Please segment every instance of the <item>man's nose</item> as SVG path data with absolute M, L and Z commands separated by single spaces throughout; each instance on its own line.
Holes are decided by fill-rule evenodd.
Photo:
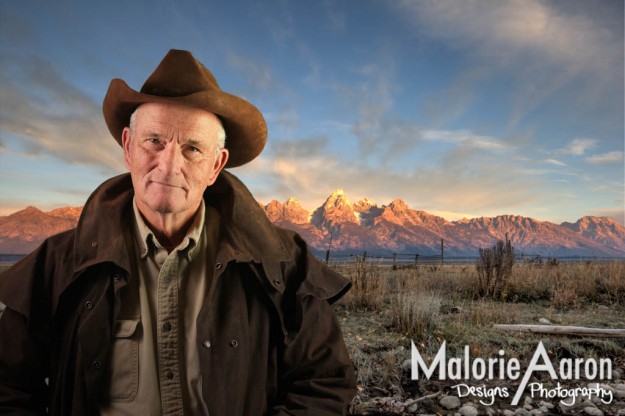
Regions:
M 165 173 L 169 175 L 179 173 L 184 159 L 180 147 L 173 141 L 167 144 L 164 149 L 160 152 L 159 165 L 160 170 Z

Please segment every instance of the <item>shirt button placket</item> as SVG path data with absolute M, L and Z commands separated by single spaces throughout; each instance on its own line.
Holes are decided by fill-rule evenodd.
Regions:
M 161 394 L 164 413 L 172 414 L 182 410 L 182 397 L 179 374 L 176 372 L 180 365 L 180 352 L 178 348 L 178 283 L 179 253 L 174 250 L 167 258 L 160 269 L 161 282 L 158 286 L 158 319 L 160 328 L 158 335 L 158 363 L 161 370 Z

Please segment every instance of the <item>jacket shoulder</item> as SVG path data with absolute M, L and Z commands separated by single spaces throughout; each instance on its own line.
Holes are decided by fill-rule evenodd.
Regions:
M 289 253 L 290 263 L 285 265 L 288 280 L 298 280 L 299 286 L 296 293 L 300 296 L 305 296 L 309 295 L 321 299 L 327 300 L 331 303 L 337 302 L 350 288 L 352 284 L 350 280 L 333 270 L 323 263 L 315 256 L 310 247 L 305 241 L 297 232 L 273 225 L 278 236 Z
M 7 307 L 16 311 L 28 318 L 30 314 L 32 294 L 34 290 L 41 293 L 51 293 L 53 288 L 62 286 L 62 282 L 52 280 L 56 279 L 71 278 L 74 264 L 73 257 L 75 228 L 47 238 L 37 248 L 0 275 L 0 301 Z

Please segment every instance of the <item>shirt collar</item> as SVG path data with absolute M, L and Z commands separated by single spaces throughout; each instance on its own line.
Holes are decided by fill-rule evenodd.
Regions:
M 156 237 L 154 233 L 145 222 L 137 206 L 133 197 L 133 207 L 135 222 L 135 237 L 139 245 L 141 259 L 144 259 L 149 253 L 150 246 L 159 249 L 164 249 Z M 193 222 L 189 228 L 186 235 L 179 246 L 174 250 L 179 251 L 187 250 L 189 258 L 193 250 L 197 245 L 201 237 L 204 226 L 205 216 L 205 203 L 202 198 L 200 206 L 195 215 Z

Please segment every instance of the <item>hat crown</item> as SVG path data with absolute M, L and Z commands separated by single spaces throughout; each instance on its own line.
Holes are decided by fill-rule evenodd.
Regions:
M 141 93 L 166 97 L 179 97 L 188 95 L 202 91 L 213 90 L 222 91 L 212 73 L 198 61 L 197 61 L 189 51 L 171 49 L 143 85 L 141 89 Z

